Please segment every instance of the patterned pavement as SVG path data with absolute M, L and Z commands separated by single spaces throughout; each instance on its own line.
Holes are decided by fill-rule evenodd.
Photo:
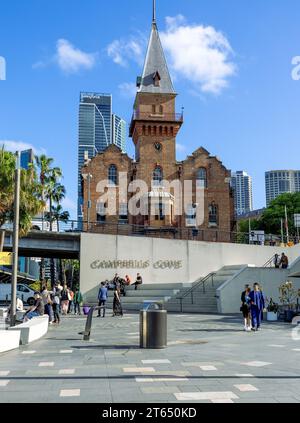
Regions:
M 91 340 L 86 343 L 79 334 L 85 327 L 85 317 L 66 316 L 59 327 L 51 326 L 46 337 L 19 350 L 0 355 L 0 403 L 18 402 L 23 403 L 61 403 L 78 402 L 111 403 L 121 402 L 162 403 L 257 403 L 300 402 L 300 327 L 296 333 L 291 325 L 282 323 L 265 323 L 262 331 L 255 333 L 244 333 L 239 316 L 195 315 L 168 314 L 168 348 L 161 350 L 140 350 L 139 345 L 139 314 L 128 314 L 123 317 L 94 318 Z

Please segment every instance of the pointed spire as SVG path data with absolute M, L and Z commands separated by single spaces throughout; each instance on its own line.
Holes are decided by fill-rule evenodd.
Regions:
M 158 31 L 156 21 L 156 0 L 153 0 L 153 12 L 152 27 L 144 68 L 139 87 L 139 92 L 158 93 L 166 93 L 175 94 L 164 53 Z

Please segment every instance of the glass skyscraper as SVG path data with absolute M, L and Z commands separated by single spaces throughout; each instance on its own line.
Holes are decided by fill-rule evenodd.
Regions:
M 269 207 L 270 202 L 280 195 L 284 193 L 289 193 L 300 192 L 300 170 L 272 170 L 274 171 L 269 171 L 265 173 L 266 198 L 266 203 Z
M 29 166 L 29 164 L 33 163 L 34 159 L 34 154 L 32 149 L 27 150 L 21 151 L 20 160 L 20 165 L 22 169 L 24 169 L 28 170 Z
M 103 151 L 112 143 L 116 144 L 124 153 L 126 149 L 126 122 L 122 119 L 112 113 L 112 94 L 82 92 L 80 95 L 79 118 L 79 132 L 78 155 L 78 220 L 82 221 L 82 208 L 83 202 L 81 184 L 81 169 L 86 159 L 91 159 L 97 154 Z

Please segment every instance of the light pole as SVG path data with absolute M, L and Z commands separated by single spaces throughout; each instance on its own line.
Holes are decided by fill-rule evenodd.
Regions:
M 87 210 L 87 231 L 89 232 L 90 221 L 90 217 L 91 201 L 91 182 L 92 176 L 89 172 L 88 174 L 84 174 L 82 175 L 84 179 L 88 181 L 88 193 Z
M 21 173 L 20 162 L 20 153 L 16 151 L 16 158 L 15 181 L 14 208 L 14 213 L 13 236 L 13 264 L 12 273 L 11 296 L 10 321 L 10 326 L 15 326 L 16 318 L 16 299 L 17 287 L 18 265 L 18 257 L 19 235 L 19 217 L 20 195 L 20 177 Z

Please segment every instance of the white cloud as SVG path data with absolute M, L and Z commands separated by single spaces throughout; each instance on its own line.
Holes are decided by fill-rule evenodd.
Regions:
M 109 57 L 117 64 L 124 67 L 128 66 L 130 61 L 135 61 L 138 65 L 142 66 L 144 60 L 145 52 L 147 41 L 146 37 L 141 33 L 136 36 L 132 36 L 127 39 L 123 38 L 119 40 L 115 40 L 107 46 L 106 50 Z
M 83 69 L 91 70 L 95 66 L 98 53 L 87 53 L 77 48 L 69 41 L 65 39 L 58 39 L 56 45 L 56 53 L 52 57 L 41 60 L 33 64 L 31 68 L 36 69 L 44 68 L 54 63 L 59 66 L 62 71 L 67 74 L 76 73 Z
M 200 91 L 218 94 L 228 85 L 228 79 L 236 73 L 236 65 L 230 60 L 233 55 L 233 51 L 227 38 L 220 32 L 211 26 L 195 25 L 188 25 L 185 19 L 182 15 L 175 16 L 166 18 L 166 31 L 161 33 L 161 39 L 168 56 L 171 70 L 180 77 L 182 77 L 193 83 Z
M 167 58 L 173 80 L 185 79 L 190 82 L 192 90 L 196 93 L 209 93 L 218 94 L 229 85 L 229 78 L 236 74 L 237 68 L 235 64 L 232 60 L 234 53 L 228 40 L 224 34 L 213 27 L 196 24 L 191 25 L 187 23 L 186 18 L 182 15 L 178 15 L 174 17 L 166 17 L 166 30 L 160 34 L 162 42 Z M 124 67 L 128 67 L 130 62 L 134 62 L 142 67 L 146 51 L 147 41 L 147 37 L 139 32 L 138 36 L 132 36 L 126 39 L 114 40 L 106 49 L 109 57 L 117 64 Z
M 56 59 L 59 66 L 64 72 L 69 73 L 75 73 L 82 69 L 90 69 L 94 67 L 96 59 L 96 54 L 92 53 L 86 53 L 76 48 L 67 40 L 63 39 L 59 39 L 56 46 L 57 50 Z
M 127 97 L 135 97 L 137 90 L 136 84 L 132 83 L 125 82 L 121 84 L 120 83 L 118 87 L 122 96 Z
M 0 140 L 0 148 L 2 148 L 2 145 L 8 151 L 14 152 L 18 151 L 22 151 L 30 149 L 32 149 L 36 155 L 46 154 L 46 150 L 42 148 L 37 148 L 30 144 L 22 141 L 6 140 Z

